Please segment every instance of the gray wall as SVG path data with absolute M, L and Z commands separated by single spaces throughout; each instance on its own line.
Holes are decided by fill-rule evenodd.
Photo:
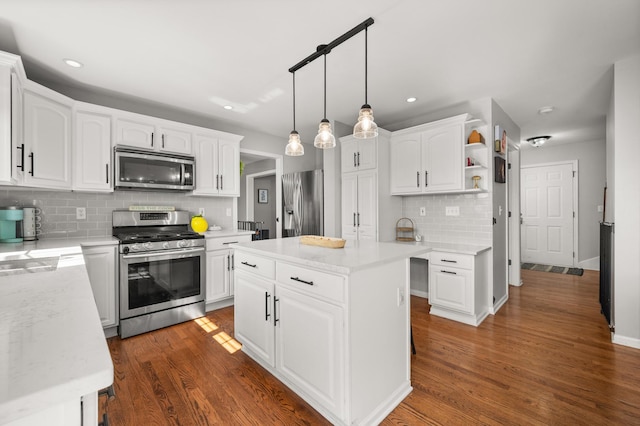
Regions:
M 603 191 L 606 180 L 606 144 L 604 140 L 583 141 L 579 143 L 554 145 L 552 139 L 542 147 L 521 149 L 521 166 L 576 160 L 578 161 L 578 256 L 577 261 L 585 261 L 599 256 L 599 223 L 602 219 L 602 214 L 597 211 L 598 206 L 603 204 Z
M 264 160 L 251 163 L 245 165 L 243 173 L 240 178 L 240 196 L 237 201 L 238 205 L 238 220 L 251 220 L 247 217 L 246 200 L 246 176 L 252 174 L 275 169 L 275 160 L 271 159 Z M 275 203 L 275 192 L 271 195 L 273 195 Z M 256 183 L 254 179 L 254 185 Z

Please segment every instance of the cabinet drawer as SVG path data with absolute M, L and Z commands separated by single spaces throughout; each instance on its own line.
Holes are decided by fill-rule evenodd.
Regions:
M 430 261 L 432 265 L 453 267 L 458 268 L 469 269 L 469 270 L 473 268 L 473 264 L 474 256 L 470 255 L 466 255 L 453 253 L 434 251 L 430 253 Z
M 334 275 L 294 265 L 278 262 L 276 273 L 276 278 L 279 283 L 286 284 L 295 289 L 312 295 L 316 295 L 342 303 L 345 299 L 344 293 L 345 291 L 344 279 L 342 276 Z
M 206 250 L 209 251 L 214 250 L 225 249 L 229 248 L 230 244 L 246 242 L 251 242 L 251 235 L 234 235 L 223 237 L 206 238 Z
M 251 254 L 244 252 L 239 252 L 236 250 L 234 255 L 235 261 L 235 268 L 245 271 L 251 272 L 266 278 L 271 279 L 275 279 L 275 261 L 273 260 Z

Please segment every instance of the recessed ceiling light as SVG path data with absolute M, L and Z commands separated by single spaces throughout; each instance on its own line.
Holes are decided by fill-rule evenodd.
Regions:
M 230 105 L 226 105 L 222 107 L 226 110 L 232 110 L 233 108 L 234 107 Z
M 406 102 L 411 103 L 418 101 L 416 97 L 410 97 L 406 99 Z
M 64 61 L 68 66 L 76 68 L 80 68 L 83 67 L 83 64 L 75 60 L 71 59 L 64 59 Z
M 540 108 L 539 107 L 538 114 L 539 114 L 543 115 L 548 114 L 554 111 L 555 108 L 552 106 L 545 106 Z
M 528 138 L 527 141 L 528 142 L 534 147 L 538 147 L 542 145 L 552 137 L 550 136 L 535 136 L 537 137 Z

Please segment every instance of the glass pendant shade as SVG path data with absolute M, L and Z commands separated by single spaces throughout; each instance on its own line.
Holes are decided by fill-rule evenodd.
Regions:
M 373 113 L 371 106 L 366 104 L 361 107 L 356 125 L 354 127 L 353 135 L 355 138 L 364 139 L 373 138 L 378 136 L 378 127 L 374 120 Z
M 318 133 L 314 140 L 314 145 L 316 148 L 325 149 L 334 148 L 336 145 L 336 140 L 331 128 L 331 124 L 327 119 L 323 119 L 320 123 Z
M 300 136 L 297 131 L 293 130 L 290 134 L 289 140 L 284 153 L 288 156 L 300 156 L 304 155 L 304 148 L 301 142 Z

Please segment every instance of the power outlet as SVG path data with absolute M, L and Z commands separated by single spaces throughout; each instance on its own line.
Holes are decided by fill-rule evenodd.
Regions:
M 419 215 L 422 216 L 426 216 L 426 208 L 424 207 L 420 207 L 419 210 Z
M 205 208 L 201 207 L 198 210 L 198 214 L 201 216 L 205 216 Z
M 79 220 L 86 220 L 86 208 L 82 207 L 77 207 L 76 210 L 76 219 Z
M 460 212 L 459 211 L 459 206 L 446 206 L 445 209 L 445 215 L 448 216 L 459 216 Z
M 229 217 L 232 215 L 232 211 L 231 208 L 227 208 L 226 211 L 226 216 Z

